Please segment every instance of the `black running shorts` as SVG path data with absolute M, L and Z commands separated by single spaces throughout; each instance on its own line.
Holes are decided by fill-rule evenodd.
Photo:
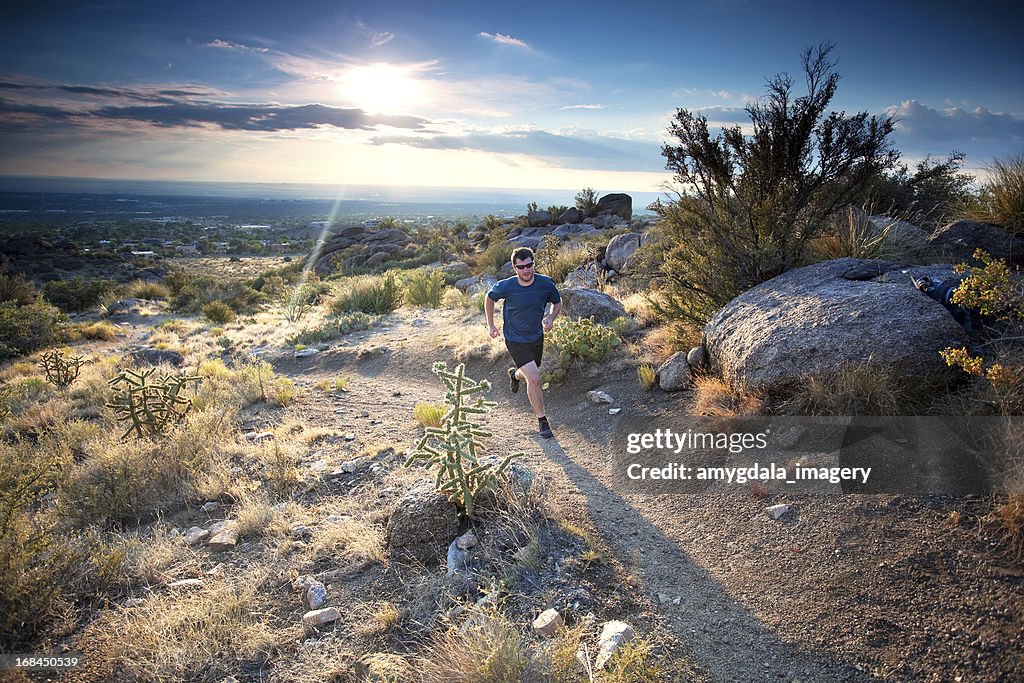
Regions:
M 534 360 L 539 369 L 541 364 L 543 353 L 544 339 L 542 336 L 538 341 L 530 343 L 523 343 L 511 341 L 507 339 L 505 341 L 506 346 L 514 361 L 516 368 L 521 368 Z

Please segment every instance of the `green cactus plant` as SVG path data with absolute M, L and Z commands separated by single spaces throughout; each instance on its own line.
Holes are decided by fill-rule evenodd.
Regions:
M 39 366 L 45 373 L 47 381 L 61 389 L 70 386 L 78 377 L 81 367 L 89 362 L 80 356 L 73 356 L 67 359 L 60 350 L 52 350 L 42 355 Z
M 590 362 L 600 361 L 613 349 L 620 345 L 620 339 L 613 328 L 594 322 L 593 318 L 582 318 L 577 320 L 559 319 L 555 324 L 548 338 L 557 351 L 558 367 L 542 375 L 546 382 L 558 382 L 564 380 L 574 360 L 578 358 Z
M 125 370 L 109 381 L 110 386 L 117 391 L 113 400 L 106 405 L 114 410 L 116 420 L 131 423 L 120 438 L 125 439 L 134 433 L 139 438 L 161 434 L 185 418 L 192 406 L 192 399 L 181 396 L 181 392 L 190 381 L 200 382 L 202 378 L 195 376 L 173 376 L 165 374 L 151 380 L 155 367 L 140 372 Z
M 405 464 L 407 468 L 420 459 L 437 468 L 435 489 L 444 493 L 470 518 L 474 512 L 474 502 L 483 490 L 495 485 L 503 475 L 512 459 L 521 455 L 517 453 L 507 457 L 498 465 L 480 462 L 480 455 L 485 448 L 481 440 L 492 436 L 472 420 L 472 416 L 486 414 L 497 404 L 492 401 L 486 401 L 479 394 L 490 390 L 490 384 L 485 380 L 477 382 L 466 376 L 464 364 L 459 364 L 453 372 L 448 371 L 445 362 L 436 362 L 432 368 L 447 388 L 444 401 L 450 408 L 442 420 L 440 427 L 428 427 Z

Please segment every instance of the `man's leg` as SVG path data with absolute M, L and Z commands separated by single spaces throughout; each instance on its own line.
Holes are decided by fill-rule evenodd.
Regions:
M 538 418 L 545 416 L 544 398 L 543 395 L 541 373 L 535 361 L 531 361 L 518 369 L 515 374 L 518 380 L 527 381 L 527 395 L 530 403 L 535 413 Z

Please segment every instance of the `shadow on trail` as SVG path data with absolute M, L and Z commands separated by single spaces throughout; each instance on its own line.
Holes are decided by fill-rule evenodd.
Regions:
M 782 640 L 743 606 L 710 574 L 692 561 L 686 553 L 631 504 L 566 454 L 555 438 L 542 444 L 545 455 L 565 472 L 568 478 L 585 496 L 591 518 L 619 556 L 629 561 L 631 555 L 638 559 L 647 594 L 663 592 L 682 595 L 681 603 L 671 606 L 669 619 L 686 655 L 693 664 L 716 680 L 819 680 L 848 681 L 871 680 L 870 676 L 834 655 L 809 651 Z M 631 531 L 630 540 L 607 533 L 610 524 Z M 642 549 L 642 555 L 635 555 L 637 545 Z

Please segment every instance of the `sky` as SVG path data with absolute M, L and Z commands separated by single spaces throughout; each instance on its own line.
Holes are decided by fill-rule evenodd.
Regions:
M 170 180 L 508 188 L 595 188 L 599 192 L 660 191 L 671 178 L 660 150 L 677 107 L 705 115 L 713 127 L 749 123 L 744 106 L 764 95 L 767 79 L 784 71 L 794 77 L 794 94 L 803 94 L 799 55 L 808 46 L 832 42 L 841 78 L 833 109 L 896 117 L 893 143 L 910 166 L 927 156 L 963 152 L 970 171 L 1024 150 L 1024 45 L 1016 2 L 742 0 L 578 2 L 406 2 L 178 0 L 158 3 L 112 0 L 37 3 L 14 0 L 0 10 L 0 175 Z

